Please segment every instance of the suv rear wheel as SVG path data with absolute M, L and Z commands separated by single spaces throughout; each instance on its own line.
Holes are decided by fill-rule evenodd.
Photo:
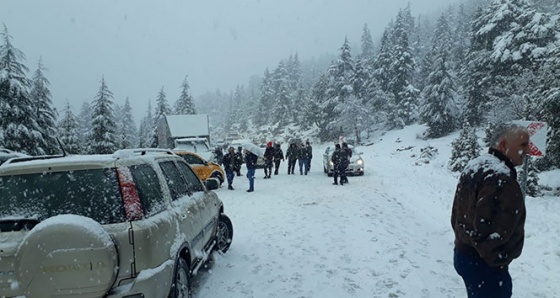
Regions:
M 233 228 L 231 220 L 224 214 L 219 215 L 218 223 L 216 239 L 217 238 L 216 250 L 223 253 L 227 252 L 231 244 L 233 236 Z
M 168 298 L 191 298 L 190 285 L 190 280 L 189 267 L 187 263 L 183 258 L 179 258 L 176 265 L 175 274 L 173 280 L 171 291 Z

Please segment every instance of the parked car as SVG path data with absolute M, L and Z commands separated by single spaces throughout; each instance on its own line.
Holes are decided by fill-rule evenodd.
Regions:
M 353 146 L 349 144 L 349 147 L 352 151 L 352 156 L 350 160 L 349 166 L 347 167 L 346 172 L 349 175 L 364 175 L 364 161 L 361 156 L 364 153 L 360 152 L 357 152 Z M 334 166 L 331 160 L 335 147 L 334 145 L 327 147 L 323 155 L 323 162 L 324 172 L 329 176 L 333 176 Z
M 0 165 L 1 165 L 8 160 L 15 157 L 23 157 L 28 156 L 28 155 L 3 148 L 0 148 Z
M 111 155 L 46 156 L 15 158 L 0 166 L 0 297 L 103 297 L 107 298 L 140 297 L 189 297 L 191 279 L 213 252 L 225 252 L 229 249 L 233 235 L 232 223 L 224 213 L 223 203 L 212 190 L 218 187 L 217 179 L 209 179 L 203 184 L 186 161 L 169 150 L 155 149 L 120 150 Z
M 190 165 L 197 175 L 203 182 L 210 178 L 214 178 L 218 179 L 221 185 L 224 181 L 225 177 L 225 173 L 221 166 L 217 163 L 208 161 L 201 156 L 193 152 L 186 151 L 180 150 L 173 150 L 174 153 L 180 156 Z
M 172 150 L 179 150 L 193 152 L 204 158 L 205 160 L 210 161 L 215 161 L 215 157 L 213 149 L 211 149 L 207 139 L 205 138 L 181 138 L 175 140 L 175 148 Z

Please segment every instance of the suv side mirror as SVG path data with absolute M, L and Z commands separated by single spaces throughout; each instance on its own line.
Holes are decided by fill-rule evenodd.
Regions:
M 220 184 L 218 180 L 219 179 L 213 178 L 208 178 L 204 183 L 208 191 L 209 190 L 213 190 L 218 189 Z

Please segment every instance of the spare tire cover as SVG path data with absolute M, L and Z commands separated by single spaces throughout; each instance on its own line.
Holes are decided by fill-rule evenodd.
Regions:
M 117 250 L 110 236 L 99 223 L 89 218 L 76 215 L 59 215 L 45 220 L 34 227 L 25 238 L 20 246 L 16 255 L 16 269 L 19 283 L 28 298 L 62 296 L 69 295 L 83 297 L 102 297 L 111 287 L 115 280 L 118 268 Z

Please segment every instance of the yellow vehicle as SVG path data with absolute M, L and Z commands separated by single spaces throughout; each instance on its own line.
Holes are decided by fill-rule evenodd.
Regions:
M 219 164 L 212 162 L 208 161 L 199 155 L 193 152 L 181 150 L 173 150 L 174 153 L 182 157 L 191 167 L 195 172 L 198 177 L 203 181 L 205 181 L 209 178 L 217 178 L 220 182 L 220 186 L 224 181 L 225 175 L 224 171 Z

